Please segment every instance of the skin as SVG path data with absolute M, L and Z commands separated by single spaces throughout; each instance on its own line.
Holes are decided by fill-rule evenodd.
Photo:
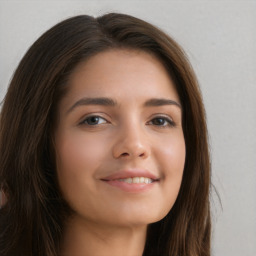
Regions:
M 145 242 L 147 225 L 160 220 L 170 211 L 177 197 L 182 179 L 185 157 L 185 145 L 182 127 L 182 111 L 179 98 L 176 89 L 165 68 L 156 57 L 142 51 L 128 50 L 111 50 L 98 54 L 79 64 L 72 74 L 68 84 L 69 90 L 59 104 L 59 120 L 55 133 L 56 161 L 59 184 L 64 197 L 74 212 L 72 216 L 66 225 L 62 247 L 62 255 L 83 256 L 111 255 L 136 256 L 142 255 Z M 101 179 L 120 170 L 135 168 L 146 170 L 156 176 L 159 180 L 148 189 L 138 192 L 128 192 L 108 184 Z M 112 106 L 89 104 L 84 104 L 80 100 L 86 97 L 107 97 L 115 101 L 116 105 Z M 153 98 L 171 100 L 178 104 L 166 104 L 159 106 L 145 106 L 145 102 Z M 97 118 L 87 118 L 92 116 Z

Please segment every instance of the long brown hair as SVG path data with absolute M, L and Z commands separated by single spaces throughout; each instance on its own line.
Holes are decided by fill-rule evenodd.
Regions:
M 51 138 L 57 118 L 56 110 L 60 99 L 65 93 L 67 89 L 67 81 L 74 68 L 81 62 L 98 53 L 109 49 L 118 48 L 138 49 L 155 55 L 163 63 L 174 82 L 181 101 L 183 112 L 183 129 L 186 147 L 186 159 L 182 183 L 176 202 L 166 217 L 158 222 L 149 225 L 144 252 L 143 256 L 210 256 L 210 245 L 211 227 L 209 198 L 210 186 L 210 166 L 204 106 L 202 100 L 197 80 L 184 52 L 181 48 L 173 39 L 157 28 L 146 22 L 128 15 L 111 13 L 97 18 L 85 15 L 78 16 L 67 19 L 56 25 L 41 36 L 31 47 L 21 61 L 12 79 L 2 107 L 0 125 L 0 187 L 4 192 L 7 198 L 7 202 L 0 211 L 0 255 L 5 256 L 23 255 L 52 256 L 58 255 L 59 245 L 62 237 L 64 222 L 69 214 L 69 209 L 59 191 L 56 175 L 54 152 Z

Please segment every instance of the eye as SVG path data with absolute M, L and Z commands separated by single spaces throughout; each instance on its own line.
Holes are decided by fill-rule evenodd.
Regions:
M 95 126 L 97 125 L 104 124 L 108 123 L 107 120 L 102 117 L 94 115 L 95 116 L 90 116 L 86 118 L 81 122 L 78 124 L 83 125 Z
M 152 119 L 152 120 L 148 123 L 156 126 L 165 127 L 170 126 L 174 127 L 175 125 L 175 124 L 172 119 L 166 117 L 158 116 L 160 117 L 156 117 Z

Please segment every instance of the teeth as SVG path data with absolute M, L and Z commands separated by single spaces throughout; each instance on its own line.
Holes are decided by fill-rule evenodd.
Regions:
M 132 178 L 128 178 L 123 180 L 128 183 L 132 183 L 133 181 L 133 179 Z
M 133 179 L 133 183 L 140 183 L 140 178 L 138 177 L 134 177 Z M 143 178 L 143 177 L 142 176 L 142 178 Z
M 144 183 L 145 178 L 144 177 L 140 177 L 139 179 L 139 183 Z
M 144 182 L 147 184 L 152 183 L 154 181 L 152 179 L 148 178 L 144 178 Z
M 119 179 L 117 180 L 125 182 L 127 183 L 131 183 L 129 184 L 133 183 L 137 183 L 135 184 L 140 183 L 144 183 L 148 184 L 153 182 L 153 180 L 149 178 L 145 177 L 135 177 L 133 178 Z

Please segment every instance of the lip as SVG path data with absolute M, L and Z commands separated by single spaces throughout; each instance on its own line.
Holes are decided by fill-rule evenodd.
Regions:
M 114 180 L 130 178 L 139 177 L 144 177 L 149 178 L 155 181 L 160 179 L 155 175 L 146 170 L 140 169 L 128 169 L 126 170 L 121 170 L 114 173 L 101 179 L 102 180 L 106 181 L 110 181 Z
M 121 170 L 117 172 L 103 178 L 100 180 L 102 181 L 106 184 L 126 192 L 135 193 L 144 192 L 149 190 L 154 187 L 159 180 L 156 175 L 155 175 L 151 173 L 146 170 L 138 169 L 132 169 L 128 170 Z M 144 183 L 127 183 L 123 181 L 118 180 L 120 179 L 133 178 L 135 177 L 144 177 L 149 178 L 153 180 L 153 182 L 148 184 Z

